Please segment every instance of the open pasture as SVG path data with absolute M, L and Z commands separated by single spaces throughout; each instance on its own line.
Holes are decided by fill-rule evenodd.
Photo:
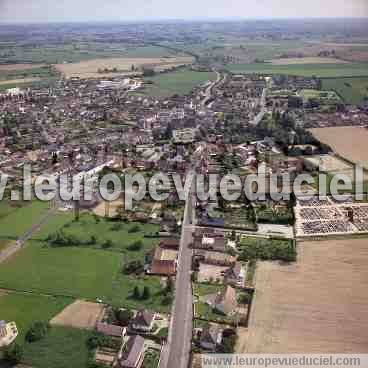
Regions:
M 344 78 L 322 79 L 322 88 L 335 91 L 343 98 L 346 103 L 351 104 L 359 104 L 363 102 L 368 96 L 368 77 L 363 78 Z

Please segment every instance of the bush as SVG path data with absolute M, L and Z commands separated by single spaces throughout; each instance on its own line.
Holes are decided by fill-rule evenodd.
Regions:
M 49 324 L 45 322 L 37 321 L 31 327 L 26 334 L 25 338 L 27 342 L 31 343 L 37 341 L 42 340 L 40 339 L 44 338 L 47 333 L 49 328 Z
M 95 332 L 88 338 L 87 343 L 87 345 L 90 350 L 93 350 L 99 347 L 115 348 L 116 344 L 112 338 L 110 337 L 97 332 Z
M 133 318 L 134 314 L 132 311 L 125 309 L 124 310 L 120 309 L 115 309 L 114 312 L 115 317 L 118 323 L 123 326 L 127 326 L 132 318 Z
M 144 267 L 141 261 L 137 260 L 136 261 L 132 261 L 124 265 L 123 269 L 123 273 L 129 275 L 134 273 L 138 275 L 139 274 L 140 274 L 144 271 Z
M 240 294 L 238 298 L 238 302 L 241 304 L 249 304 L 251 302 L 252 296 L 251 294 L 247 292 L 244 292 Z
M 6 361 L 12 364 L 18 364 L 21 362 L 23 355 L 23 347 L 16 343 L 14 343 L 5 350 L 4 357 Z
M 128 232 L 131 233 L 136 233 L 140 231 L 141 230 L 139 225 L 135 225 L 131 227 Z
M 141 250 L 143 246 L 143 242 L 140 240 L 138 240 L 129 245 L 127 249 L 131 251 L 137 251 Z
M 143 300 L 146 300 L 150 298 L 151 294 L 150 290 L 148 286 L 144 286 L 142 297 Z
M 101 247 L 104 249 L 107 249 L 113 247 L 113 242 L 109 239 L 106 240 L 106 241 L 102 243 Z

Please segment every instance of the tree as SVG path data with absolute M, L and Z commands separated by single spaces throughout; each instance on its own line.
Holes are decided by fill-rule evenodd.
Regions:
M 131 227 L 128 232 L 131 233 L 136 233 L 140 231 L 141 230 L 139 225 L 135 225 Z
M 116 309 L 118 310 L 114 310 L 115 317 L 119 324 L 123 326 L 127 326 L 134 315 L 135 314 L 131 311 L 127 309 Z
M 102 248 L 105 249 L 111 248 L 113 246 L 113 242 L 109 239 L 106 240 L 106 241 L 102 243 Z
M 155 75 L 155 72 L 153 68 L 145 67 L 143 67 L 142 72 L 143 72 L 143 76 L 146 77 L 151 77 Z
M 45 337 L 48 331 L 49 327 L 48 323 L 41 321 L 36 321 L 31 327 L 28 331 L 25 337 L 26 341 L 31 343 L 32 342 L 38 341 Z
M 148 286 L 144 286 L 142 297 L 142 299 L 146 300 L 150 298 L 151 294 L 150 290 Z
M 15 343 L 13 344 L 5 350 L 5 352 L 4 357 L 6 361 L 12 364 L 18 364 L 21 362 L 23 355 L 23 348 L 19 344 Z
M 171 277 L 170 276 L 167 280 L 165 291 L 165 294 L 171 294 L 173 292 L 174 286 L 173 281 Z
M 251 294 L 247 292 L 243 292 L 245 293 L 241 293 L 238 298 L 238 302 L 241 304 L 249 304 L 252 298 Z
M 140 291 L 138 287 L 139 286 L 135 286 L 133 290 L 133 298 L 136 299 L 140 299 L 141 295 L 140 296 Z
M 134 242 L 128 246 L 128 250 L 133 251 L 138 251 L 142 249 L 143 245 L 143 244 L 142 240 L 138 240 Z

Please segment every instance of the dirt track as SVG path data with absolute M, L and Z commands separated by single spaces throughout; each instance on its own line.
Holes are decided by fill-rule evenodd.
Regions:
M 256 275 L 256 294 L 250 319 L 249 336 L 245 333 L 237 347 L 243 347 L 243 352 L 254 353 L 353 353 L 368 352 L 368 291 L 368 239 L 347 239 L 345 240 L 331 240 L 299 243 L 298 249 L 299 253 L 297 264 L 291 265 L 281 265 L 277 263 L 259 262 Z

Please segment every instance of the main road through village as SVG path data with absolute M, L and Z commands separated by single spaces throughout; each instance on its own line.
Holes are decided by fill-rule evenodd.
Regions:
M 195 197 L 190 189 L 187 197 L 183 220 L 179 254 L 178 261 L 178 267 L 176 279 L 176 288 L 175 299 L 173 307 L 170 327 L 168 341 L 164 347 L 161 355 L 160 368 L 187 368 L 189 363 L 191 347 L 193 312 L 193 303 L 192 296 L 191 275 L 192 250 L 190 246 L 192 239 L 193 225 L 194 221 Z

